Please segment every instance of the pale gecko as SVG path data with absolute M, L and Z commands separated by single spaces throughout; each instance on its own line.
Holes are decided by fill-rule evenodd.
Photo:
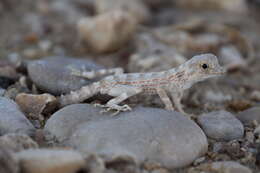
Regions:
M 174 110 L 172 102 L 174 103 L 176 110 L 188 116 L 183 109 L 181 102 L 182 97 L 185 90 L 190 88 L 194 84 L 203 80 L 221 75 L 225 73 L 225 69 L 219 65 L 217 57 L 212 54 L 202 54 L 193 57 L 178 67 L 170 69 L 166 71 L 142 73 L 123 73 L 122 68 L 107 69 L 109 70 L 103 69 L 89 72 L 85 71 L 81 72 L 73 69 L 72 74 L 90 79 L 108 74 L 114 74 L 105 77 L 99 81 L 83 87 L 77 91 L 73 91 L 69 94 L 61 96 L 59 100 L 61 106 L 82 102 L 87 99 L 99 93 L 109 95 L 115 97 L 107 102 L 105 105 L 97 104 L 95 105 L 107 108 L 102 112 L 106 112 L 114 109 L 116 114 L 121 111 L 128 111 L 132 109 L 127 104 L 123 105 L 118 104 L 134 95 L 141 93 L 154 94 L 158 94 L 163 103 L 164 103 L 167 110 Z

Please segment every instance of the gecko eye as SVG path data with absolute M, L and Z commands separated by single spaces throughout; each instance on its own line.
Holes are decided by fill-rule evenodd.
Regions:
M 208 65 L 206 64 L 202 64 L 202 68 L 205 69 L 209 68 L 208 67 Z

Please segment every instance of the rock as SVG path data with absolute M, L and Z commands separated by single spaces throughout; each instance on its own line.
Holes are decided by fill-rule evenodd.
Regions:
M 39 95 L 22 93 L 16 96 L 16 102 L 19 106 L 22 111 L 29 117 L 38 120 L 42 118 L 42 116 L 41 116 L 43 113 L 48 114 L 54 111 L 57 106 L 58 106 L 58 102 L 56 98 L 53 96 L 49 94 L 41 94 Z
M 259 124 L 260 122 L 260 107 L 255 107 L 248 109 L 239 113 L 238 112 L 237 118 L 244 124 L 249 124 L 253 122 L 255 119 Z
M 81 170 L 84 166 L 85 162 L 83 158 L 78 152 L 71 150 L 61 150 L 55 149 L 57 150 L 43 149 L 29 149 L 31 150 L 26 150 L 16 153 L 15 156 L 19 161 L 21 166 L 21 171 L 27 173 L 74 173 Z
M 80 19 L 78 23 L 78 31 L 80 36 L 87 44 L 91 51 L 95 52 L 100 53 L 112 52 L 117 50 L 124 46 L 132 37 L 137 27 L 137 24 L 134 18 L 126 12 L 122 10 L 116 10 L 109 12 L 103 13 L 95 17 L 88 17 Z
M 59 141 L 63 141 L 71 135 L 75 129 L 75 127 L 81 124 L 89 121 L 93 121 L 103 119 L 112 118 L 109 116 L 103 115 L 99 113 L 100 109 L 97 108 L 92 105 L 84 104 L 74 104 L 65 107 L 54 113 L 48 120 L 45 125 L 44 130 L 46 134 L 46 135 L 50 135 L 49 137 L 50 139 L 55 138 L 55 140 Z
M 215 111 L 217 112 L 213 112 L 199 116 L 198 121 L 198 122 L 208 137 L 218 140 L 223 141 L 228 141 L 236 139 L 242 138 L 244 133 L 244 128 L 242 124 L 235 116 L 228 112 L 224 111 Z
M 242 56 L 238 49 L 235 46 L 231 45 L 226 45 L 228 46 L 221 47 L 221 49 L 219 51 L 219 60 L 221 64 L 223 64 L 226 69 L 231 70 L 239 68 L 242 68 L 247 66 L 247 64 L 245 60 Z
M 9 99 L 2 97 L 0 97 L 0 135 L 3 135 L 7 133 L 22 133 L 32 135 L 32 134 L 34 131 L 35 130 L 33 126 L 30 122 L 19 109 L 18 105 L 13 101 Z
M 4 146 L 14 152 L 18 152 L 27 149 L 34 148 L 38 148 L 38 144 L 34 141 L 28 136 L 23 134 L 7 134 L 0 137 L 0 146 Z
M 203 164 L 196 168 L 190 168 L 192 169 L 187 172 L 189 173 L 195 173 L 206 172 L 223 173 L 252 173 L 252 171 L 248 168 L 236 162 L 232 161 L 218 161 L 220 162 L 215 162 L 211 163 Z
M 103 67 L 94 63 L 94 62 L 84 59 L 79 59 L 60 57 L 47 57 L 49 58 L 29 62 L 27 67 L 29 75 L 33 82 L 41 89 L 49 93 L 56 94 L 67 93 L 72 90 L 76 90 L 80 88 L 85 85 L 90 84 L 94 80 L 89 80 L 77 77 L 71 74 L 71 68 L 89 70 L 89 71 L 93 70 L 102 69 Z
M 177 112 L 172 112 L 161 109 L 149 108 L 136 108 L 132 111 L 122 113 L 116 117 L 109 118 L 101 120 L 89 121 L 85 122 L 81 121 L 78 126 L 74 125 L 74 131 L 69 140 L 63 144 L 74 147 L 81 152 L 86 154 L 95 153 L 103 155 L 112 158 L 123 156 L 128 156 L 134 158 L 138 164 L 139 163 L 148 160 L 152 162 L 158 162 L 167 167 L 172 168 L 182 167 L 190 164 L 193 160 L 202 155 L 207 151 L 208 142 L 205 136 L 201 129 L 192 121 Z M 92 112 L 86 110 L 83 114 L 87 117 L 93 117 Z M 62 131 L 67 126 L 59 126 L 64 128 L 62 129 L 55 128 L 58 131 Z M 106 114 L 103 116 L 110 116 Z M 74 116 L 72 113 L 70 116 Z
M 4 147 L 0 146 L 0 172 L 3 173 L 18 173 L 20 172 L 19 165 L 17 159 L 15 159 L 12 152 Z
M 101 14 L 109 11 L 122 10 L 128 12 L 135 18 L 138 23 L 142 23 L 146 21 L 150 18 L 151 15 L 149 10 L 145 4 L 142 1 L 138 0 L 130 0 L 132 1 L 124 0 L 97 0 L 99 1 L 95 1 L 95 6 L 97 13 Z

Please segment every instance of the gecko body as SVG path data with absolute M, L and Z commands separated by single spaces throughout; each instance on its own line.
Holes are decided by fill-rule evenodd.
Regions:
M 103 70 L 90 72 L 77 73 L 78 76 L 89 78 L 113 73 L 115 74 L 103 78 L 103 79 L 90 85 L 82 87 L 80 90 L 71 92 L 71 93 L 60 98 L 60 102 L 62 106 L 75 103 L 81 102 L 88 98 L 93 96 L 98 93 L 105 94 L 115 97 L 107 102 L 105 105 L 98 105 L 107 108 L 105 111 L 116 110 L 116 113 L 123 111 L 127 111 L 132 109 L 127 105 L 120 105 L 118 104 L 130 97 L 140 93 L 153 94 L 158 94 L 168 110 L 174 110 L 172 102 L 178 111 L 186 115 L 181 104 L 181 99 L 184 91 L 189 88 L 194 84 L 209 78 L 218 76 L 225 73 L 225 70 L 219 65 L 217 57 L 212 54 L 201 54 L 193 57 L 183 64 L 178 67 L 161 72 L 141 73 L 122 73 L 122 70 L 118 69 Z

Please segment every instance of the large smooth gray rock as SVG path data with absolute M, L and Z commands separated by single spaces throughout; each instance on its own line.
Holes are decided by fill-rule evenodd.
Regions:
M 13 101 L 7 98 L 1 97 L 0 98 L 0 135 L 3 135 L 7 133 L 22 133 L 30 135 L 34 132 L 35 129 L 28 119 L 25 116 L 19 109 L 18 105 Z
M 74 105 L 69 107 L 66 107 L 53 115 L 48 121 L 46 125 L 45 130 L 49 131 L 60 138 L 65 138 L 68 134 L 69 140 L 64 141 L 64 144 L 74 147 L 81 152 L 85 154 L 95 153 L 114 158 L 118 156 L 129 156 L 134 158 L 139 163 L 146 160 L 162 163 L 162 165 L 172 168 L 182 167 L 187 165 L 194 161 L 196 158 L 204 154 L 207 150 L 208 145 L 206 136 L 196 123 L 176 112 L 167 111 L 163 109 L 147 108 L 135 108 L 130 112 L 125 112 L 113 117 L 109 117 L 109 114 L 100 115 L 97 108 L 93 108 L 92 106 Z
M 228 141 L 236 139 L 242 138 L 244 133 L 244 127 L 243 125 L 235 116 L 228 112 L 224 111 L 215 111 L 217 112 L 212 112 L 199 116 L 198 121 L 198 122 L 208 137 L 218 140 L 223 141 Z
M 249 124 L 253 122 L 255 119 L 259 124 L 260 122 L 260 107 L 254 107 L 249 109 L 248 109 L 239 113 L 237 116 L 237 117 L 241 122 L 245 124 Z
M 88 104 L 74 104 L 65 107 L 54 113 L 48 120 L 45 125 L 44 130 L 46 135 L 51 135 L 47 137 L 51 139 L 54 138 L 58 141 L 60 142 L 66 140 L 74 131 L 76 127 L 82 123 L 103 119 L 111 118 L 112 117 L 105 114 L 100 114 L 100 109 Z
M 83 69 L 89 71 L 93 70 L 102 69 L 103 67 L 92 62 L 92 61 L 84 59 L 80 59 L 60 57 L 50 57 L 43 59 L 29 62 L 27 67 L 28 71 L 30 77 L 37 86 L 41 89 L 45 91 L 50 93 L 55 94 L 67 93 L 72 90 L 76 90 L 85 85 L 90 84 L 94 80 L 89 80 L 72 75 L 71 68 L 79 70 Z

